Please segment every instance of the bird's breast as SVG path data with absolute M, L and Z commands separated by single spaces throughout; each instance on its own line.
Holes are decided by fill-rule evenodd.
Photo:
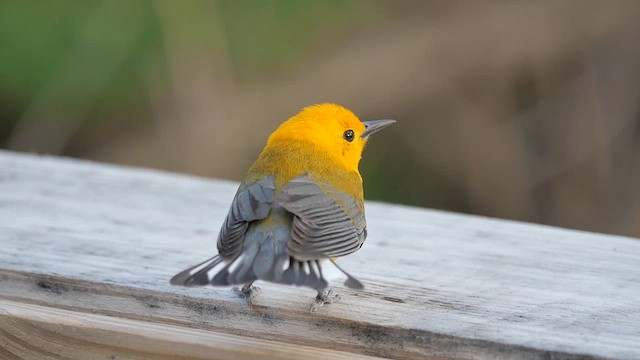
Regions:
M 247 176 L 256 181 L 267 175 L 274 175 L 276 192 L 290 180 L 303 174 L 307 174 L 321 186 L 327 185 L 357 197 L 362 197 L 362 179 L 358 171 L 345 167 L 344 163 L 326 151 L 312 144 L 302 141 L 274 144 L 265 148 L 249 171 Z

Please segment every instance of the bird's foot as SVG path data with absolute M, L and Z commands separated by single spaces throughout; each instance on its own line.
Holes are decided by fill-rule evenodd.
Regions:
M 319 290 L 315 300 L 313 304 L 311 304 L 310 312 L 315 312 L 319 310 L 324 304 L 328 304 L 333 303 L 338 301 L 342 298 L 342 294 L 334 293 L 333 290 L 329 290 L 321 291 Z
M 260 293 L 261 293 L 261 289 L 258 287 L 252 285 L 252 283 L 249 283 L 244 285 L 241 289 L 237 287 L 233 287 L 232 290 L 235 294 L 242 298 L 247 300 L 250 305 L 252 304 L 256 296 Z

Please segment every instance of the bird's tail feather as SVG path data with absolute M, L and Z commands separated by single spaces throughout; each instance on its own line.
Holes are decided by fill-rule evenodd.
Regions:
M 209 276 L 209 272 L 223 261 L 219 254 L 203 262 L 183 271 L 171 278 L 170 284 L 191 287 L 208 285 L 210 283 Z
M 282 273 L 281 278 L 274 282 L 292 285 L 305 286 L 315 289 L 320 290 L 324 289 L 328 286 L 328 282 L 324 278 L 322 274 L 322 268 L 320 262 L 316 260 L 308 261 L 299 261 L 293 258 L 289 258 L 289 266 Z
M 247 248 L 242 255 L 223 265 L 223 259 L 217 255 L 174 276 L 169 282 L 173 285 L 179 285 L 192 287 L 208 285 L 223 286 L 248 283 L 259 279 L 276 283 L 291 285 L 304 286 L 319 290 L 327 288 L 328 284 L 322 273 L 322 267 L 320 261 L 316 260 L 306 261 L 299 261 L 285 254 L 279 254 L 274 242 L 265 242 Z M 335 266 L 348 277 L 344 286 L 356 289 L 364 289 L 363 284 L 332 261 Z M 218 265 L 224 266 L 211 277 L 211 272 L 217 270 Z
M 214 285 L 225 285 L 244 284 L 256 280 L 256 277 L 253 271 L 253 264 L 259 251 L 259 244 L 254 244 L 248 248 L 239 256 L 231 262 L 228 266 L 224 268 L 212 279 L 211 284 Z
M 339 266 L 337 264 L 333 259 L 329 260 L 334 264 L 335 267 L 339 270 L 345 275 L 347 276 L 347 280 L 345 280 L 344 285 L 350 288 L 360 290 L 364 289 L 364 285 L 358 280 L 354 277 L 348 273 Z
M 243 254 L 221 269 L 211 280 L 211 285 L 230 285 L 241 284 L 257 280 L 263 280 L 276 283 L 309 287 L 315 289 L 325 289 L 329 283 L 323 278 L 321 265 L 319 261 L 299 261 L 292 258 L 278 247 L 277 240 L 266 239 L 261 244 L 256 244 L 245 250 Z

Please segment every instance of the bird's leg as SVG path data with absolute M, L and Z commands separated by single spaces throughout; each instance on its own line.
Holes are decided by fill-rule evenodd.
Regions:
M 246 299 L 251 305 L 255 298 L 261 291 L 260 287 L 252 286 L 253 282 L 252 280 L 251 282 L 245 283 L 243 287 L 240 290 L 238 287 L 234 287 L 233 286 L 232 291 L 240 297 Z
M 310 312 L 315 312 L 319 309 L 325 304 L 333 303 L 339 301 L 342 297 L 342 295 L 333 292 L 333 290 L 325 290 L 317 289 L 317 294 L 316 298 L 314 302 L 310 308 Z

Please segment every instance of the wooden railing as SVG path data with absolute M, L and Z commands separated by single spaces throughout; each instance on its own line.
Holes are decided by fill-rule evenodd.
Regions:
M 175 359 L 236 358 L 347 359 L 371 356 L 404 359 L 442 358 L 463 359 L 525 358 L 529 359 L 640 358 L 640 240 L 380 203 L 367 203 L 368 239 L 361 251 L 340 260 L 342 266 L 365 283 L 365 291 L 344 289 L 340 272 L 328 273 L 334 289 L 344 295 L 342 302 L 325 306 L 315 313 L 308 312 L 315 293 L 310 289 L 259 283 L 263 291 L 251 307 L 227 288 L 181 288 L 168 285 L 171 275 L 215 253 L 215 238 L 238 184 L 181 175 L 60 158 L 0 152 L 0 359 L 94 358 Z

